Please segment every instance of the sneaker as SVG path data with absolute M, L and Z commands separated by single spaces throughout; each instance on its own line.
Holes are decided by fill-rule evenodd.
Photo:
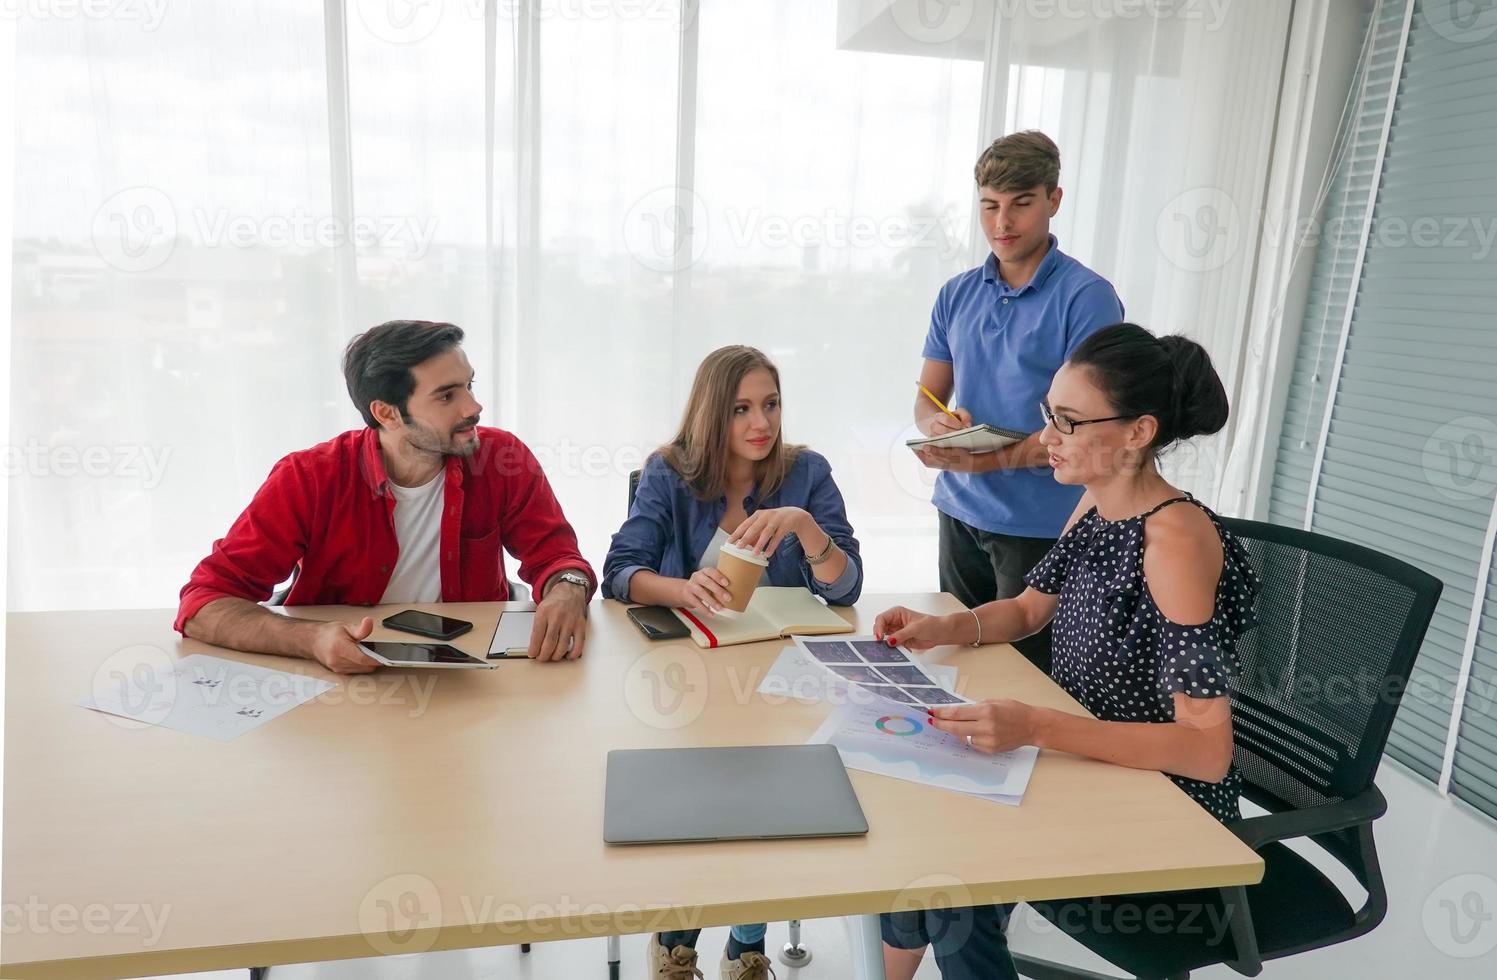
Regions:
M 721 980 L 769 980 L 776 977 L 771 967 L 771 962 L 764 954 L 753 951 L 744 951 L 738 960 L 729 960 L 725 949 L 721 962 L 720 969 Z
M 668 951 L 660 943 L 658 935 L 652 935 L 647 947 L 647 976 L 653 980 L 701 980 L 705 976 L 697 967 L 697 952 L 691 948 L 679 945 Z

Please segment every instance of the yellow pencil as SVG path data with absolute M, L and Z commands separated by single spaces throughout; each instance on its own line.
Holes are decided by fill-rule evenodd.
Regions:
M 921 383 L 917 381 L 917 385 L 922 393 L 943 412 L 960 422 L 960 418 L 938 398 L 925 386 Z

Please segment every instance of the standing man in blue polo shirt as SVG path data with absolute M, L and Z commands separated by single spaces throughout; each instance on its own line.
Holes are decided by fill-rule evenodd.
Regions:
M 999 138 L 981 154 L 975 167 L 981 226 L 991 251 L 983 265 L 950 279 L 938 293 L 924 347 L 921 383 L 956 412 L 955 420 L 917 392 L 914 405 L 916 424 L 929 436 L 979 423 L 1032 433 L 1028 439 L 987 455 L 955 450 L 922 449 L 917 452 L 924 465 L 940 470 L 933 499 L 939 513 L 939 585 L 970 607 L 1019 594 L 1026 587 L 1022 577 L 1049 551 L 1079 499 L 1083 488 L 1058 484 L 1051 475 L 1047 451 L 1039 444 L 1040 402 L 1069 353 L 1092 332 L 1123 319 L 1123 308 L 1110 282 L 1061 251 L 1048 228 L 1061 203 L 1059 148 L 1040 131 L 1025 131 Z M 1046 672 L 1050 665 L 1050 628 L 1014 645 Z

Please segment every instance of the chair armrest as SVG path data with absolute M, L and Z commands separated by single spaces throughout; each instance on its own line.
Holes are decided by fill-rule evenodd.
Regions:
M 1369 823 L 1383 815 L 1387 808 L 1386 800 L 1374 784 L 1356 796 L 1341 802 L 1241 819 L 1228 825 L 1228 829 L 1256 851 L 1269 843 L 1341 830 Z

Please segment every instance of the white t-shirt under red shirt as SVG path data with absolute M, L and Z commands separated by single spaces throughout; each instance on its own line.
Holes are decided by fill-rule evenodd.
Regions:
M 393 517 L 398 545 L 398 559 L 382 598 L 381 603 L 437 602 L 441 600 L 441 585 L 439 560 L 441 519 L 444 502 L 445 471 L 420 487 L 400 487 L 392 481 L 388 484 L 396 499 Z

